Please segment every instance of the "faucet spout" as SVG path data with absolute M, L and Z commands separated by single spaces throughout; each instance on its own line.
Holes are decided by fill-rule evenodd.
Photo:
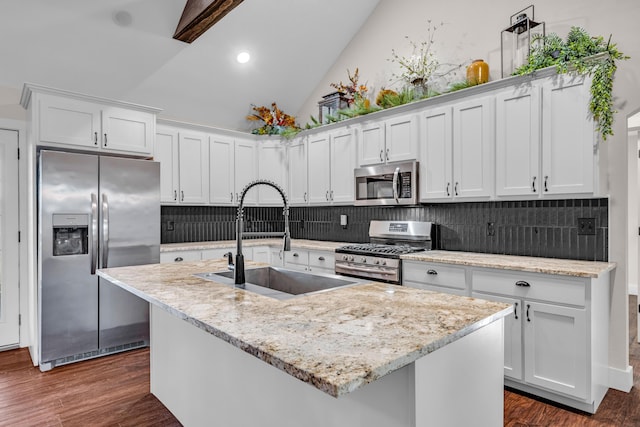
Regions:
M 276 189 L 281 196 L 284 204 L 283 212 L 285 227 L 283 235 L 283 251 L 290 251 L 289 205 L 287 197 L 283 189 L 277 184 L 271 181 L 259 179 L 251 182 L 244 187 L 240 194 L 239 203 L 237 212 L 236 229 L 236 243 L 237 251 L 234 266 L 234 284 L 239 287 L 244 287 L 245 281 L 244 260 L 244 256 L 242 252 L 242 243 L 244 227 L 244 199 L 248 190 L 258 185 L 265 185 Z M 250 233 L 255 236 L 261 233 Z

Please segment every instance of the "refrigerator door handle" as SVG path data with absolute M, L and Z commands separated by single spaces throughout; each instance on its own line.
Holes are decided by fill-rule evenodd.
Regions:
M 98 256 L 98 199 L 96 193 L 91 193 L 91 257 L 90 255 L 91 263 L 91 275 L 95 275 L 96 271 Z
M 108 266 L 109 237 L 109 208 L 107 196 L 103 192 L 102 197 L 102 228 L 103 226 L 102 235 L 101 249 L 102 251 L 102 268 L 107 268 Z

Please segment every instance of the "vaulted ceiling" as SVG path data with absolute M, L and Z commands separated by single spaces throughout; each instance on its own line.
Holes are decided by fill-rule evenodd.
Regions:
M 0 0 L 0 55 L 1 61 L 0 86 L 20 88 L 26 81 L 83 93 L 122 100 L 162 108 L 164 117 L 241 130 L 248 128 L 244 116 L 250 112 L 250 104 L 268 105 L 275 100 L 287 113 L 295 114 L 376 6 L 380 0 L 245 0 L 190 45 L 172 38 L 187 0 L 24 0 L 20 1 Z M 246 64 L 239 64 L 235 58 L 240 49 L 250 52 L 252 60 Z

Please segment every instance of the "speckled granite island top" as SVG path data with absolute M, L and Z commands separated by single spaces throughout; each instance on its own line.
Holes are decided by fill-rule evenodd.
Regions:
M 418 252 L 401 256 L 402 259 L 429 262 L 433 262 L 509 270 L 513 270 L 579 277 L 597 278 L 602 274 L 615 268 L 616 263 L 546 258 L 522 256 L 504 255 L 464 252 L 433 250 L 435 251 Z
M 339 397 L 415 361 L 419 358 L 511 313 L 511 305 L 379 283 L 368 283 L 281 301 L 192 276 L 197 273 L 225 270 L 225 260 L 209 260 L 196 262 L 160 264 L 104 269 L 97 272 L 100 276 L 227 342 L 334 397 Z

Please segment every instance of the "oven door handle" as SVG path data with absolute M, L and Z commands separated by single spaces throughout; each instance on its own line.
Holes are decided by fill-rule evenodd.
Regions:
M 399 180 L 398 180 L 400 168 L 396 166 L 396 168 L 393 175 L 393 184 L 392 182 L 393 190 L 393 196 L 397 204 L 399 202 L 398 198 L 399 200 L 398 184 Z
M 358 267 L 350 265 L 342 264 L 336 264 L 336 269 L 343 269 L 348 271 L 352 271 L 369 273 L 373 273 L 387 275 L 395 275 L 396 271 L 395 270 L 376 268 Z

